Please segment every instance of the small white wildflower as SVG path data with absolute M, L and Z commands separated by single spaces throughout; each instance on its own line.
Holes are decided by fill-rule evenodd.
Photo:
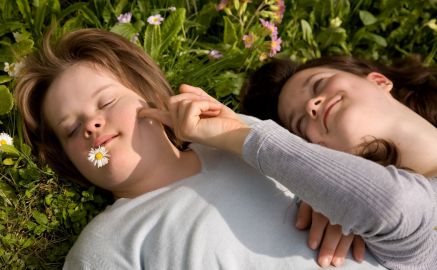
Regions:
M 110 155 L 109 156 L 108 152 L 104 146 L 100 146 L 97 148 L 91 148 L 88 155 L 88 160 L 92 163 L 99 168 L 104 166 L 109 163 L 109 159 Z
M 216 50 L 210 50 L 208 54 L 208 58 L 211 60 L 218 59 L 223 57 L 223 54 L 220 52 Z
M 8 73 L 8 75 L 12 77 L 16 77 L 17 76 L 24 65 L 22 62 L 8 64 L 10 63 L 6 62 L 4 64 L 4 71 Z
M 1 134 L 0 132 L 0 152 L 2 152 L 1 147 L 1 146 L 6 145 L 13 145 L 13 138 L 9 135 L 6 133 L 2 132 Z
M 147 18 L 147 22 L 150 24 L 155 25 L 160 25 L 164 19 L 160 14 L 155 14 L 157 15 L 153 15 Z
M 121 23 L 129 23 L 131 22 L 132 14 L 131 12 L 127 12 L 127 13 L 122 14 L 117 17 L 118 22 Z
M 172 12 L 176 11 L 176 7 L 174 6 L 172 6 L 167 9 Z

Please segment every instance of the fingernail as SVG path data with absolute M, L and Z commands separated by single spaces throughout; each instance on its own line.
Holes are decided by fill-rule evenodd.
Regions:
M 332 258 L 329 256 L 322 258 L 321 261 L 321 266 L 324 267 L 328 267 L 330 265 Z
M 333 264 L 336 266 L 341 266 L 343 264 L 344 260 L 343 258 L 334 258 L 333 260 Z
M 301 220 L 297 220 L 295 226 L 300 229 L 302 226 L 303 225 Z

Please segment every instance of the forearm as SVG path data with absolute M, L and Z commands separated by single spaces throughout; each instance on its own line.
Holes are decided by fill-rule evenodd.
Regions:
M 378 234 L 390 234 L 398 225 L 403 218 L 407 227 L 403 232 L 407 234 L 417 228 L 424 215 L 432 216 L 429 206 L 435 204 L 432 189 L 426 179 L 419 181 L 408 173 L 400 171 L 393 167 L 384 167 L 370 161 L 344 153 L 307 143 L 271 122 L 264 122 L 254 125 L 245 142 L 243 152 L 244 159 L 262 173 L 276 179 L 305 201 L 312 205 L 315 210 L 322 213 L 328 217 L 332 223 L 341 224 L 345 233 L 351 232 L 362 235 L 369 239 Z M 420 196 L 420 202 L 410 203 L 408 197 Z

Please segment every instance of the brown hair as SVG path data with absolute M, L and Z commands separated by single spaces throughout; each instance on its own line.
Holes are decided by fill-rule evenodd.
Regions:
M 149 56 L 140 48 L 119 35 L 102 30 L 94 29 L 81 29 L 67 34 L 52 45 L 50 32 L 46 35 L 42 48 L 26 58 L 24 66 L 19 75 L 14 93 L 17 105 L 23 118 L 24 126 L 23 134 L 25 139 L 32 147 L 34 152 L 40 159 L 43 164 L 47 164 L 55 170 L 59 175 L 88 186 L 89 183 L 81 173 L 76 169 L 63 150 L 59 140 L 48 124 L 43 114 L 42 105 L 48 89 L 54 80 L 67 68 L 79 62 L 89 62 L 112 73 L 122 84 L 131 89 L 158 108 L 166 109 L 165 100 L 173 94 L 170 86 L 159 68 Z M 177 146 L 181 145 L 172 132 L 166 128 L 167 134 L 172 142 Z
M 372 72 L 380 72 L 393 81 L 393 88 L 391 92 L 394 97 L 437 127 L 437 68 L 423 66 L 419 57 L 395 61 L 391 66 L 383 65 L 346 56 L 330 56 L 311 60 L 303 64 L 299 64 L 289 60 L 274 59 L 254 72 L 246 81 L 241 92 L 241 112 L 263 119 L 271 119 L 281 124 L 278 115 L 278 100 L 281 89 L 288 79 L 298 72 L 310 68 L 323 66 L 348 72 L 363 77 Z M 375 138 L 358 145 L 359 155 L 384 165 L 399 163 L 398 151 L 393 143 L 381 139 Z

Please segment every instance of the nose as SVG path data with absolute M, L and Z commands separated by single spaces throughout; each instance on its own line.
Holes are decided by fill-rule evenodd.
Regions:
M 324 97 L 322 96 L 315 96 L 317 97 L 310 98 L 307 102 L 306 107 L 306 111 L 309 116 L 314 119 L 317 118 L 317 117 L 320 112 L 321 106 L 324 100 Z
M 98 115 L 91 117 L 85 122 L 84 127 L 84 136 L 87 138 L 91 137 L 94 133 L 98 132 L 105 124 L 105 122 L 102 116 Z

